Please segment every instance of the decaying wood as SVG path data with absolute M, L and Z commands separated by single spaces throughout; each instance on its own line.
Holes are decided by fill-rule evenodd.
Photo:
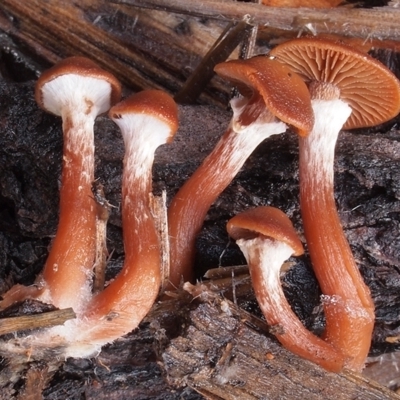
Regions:
M 330 373 L 315 365 L 292 354 L 281 347 L 268 332 L 268 326 L 204 285 L 199 284 L 195 286 L 186 283 L 185 287 L 200 303 L 192 310 L 183 334 L 172 341 L 170 345 L 163 354 L 163 360 L 170 382 L 179 386 L 183 384 L 192 387 L 207 398 L 231 400 L 238 399 L 249 400 L 262 399 L 321 400 L 345 400 L 358 398 L 366 400 L 400 399 L 398 395 L 363 377 L 347 370 L 339 374 Z
M 116 4 L 99 0 L 70 1 L 56 0 L 41 1 L 37 0 L 28 3 L 5 0 L 0 3 L 0 29 L 28 45 L 32 51 L 49 63 L 53 63 L 64 57 L 75 55 L 87 56 L 118 77 L 125 86 L 135 91 L 147 88 L 163 89 L 174 94 L 180 89 L 187 77 L 197 65 L 227 24 L 218 22 L 209 22 L 206 29 L 197 21 L 185 21 L 181 16 L 146 10 L 127 10 Z M 218 97 L 206 92 L 201 95 L 202 102 L 220 104 Z
M 393 387 L 393 383 L 398 381 L 399 379 L 400 352 L 396 352 L 392 353 L 388 353 L 377 357 L 370 357 L 368 360 L 368 367 L 363 371 L 363 375 L 368 378 L 368 377 L 372 377 L 373 380 L 378 381 L 383 385 L 387 387 Z M 396 393 L 400 395 L 400 391 L 398 388 Z M 395 368 L 387 368 L 388 365 Z
M 161 256 L 160 254 L 161 262 L 161 283 L 160 292 L 163 292 L 168 283 L 169 275 L 169 269 L 170 251 L 168 235 L 167 214 L 167 205 L 166 192 L 167 191 L 163 190 L 160 196 L 150 196 L 150 205 L 156 228 L 159 237 Z
M 67 2 L 63 0 L 33 0 L 28 3 L 4 0 L 0 4 L 0 29 L 28 48 L 39 70 L 67 56 L 80 55 L 89 57 L 117 76 L 126 87 L 134 91 L 149 88 L 163 89 L 174 95 L 183 102 L 188 100 L 180 92 L 189 78 L 193 79 L 196 69 L 200 69 L 200 76 L 196 76 L 197 82 L 194 86 L 200 93 L 189 100 L 197 99 L 197 103 L 224 106 L 229 95 L 229 86 L 220 79 L 214 77 L 206 87 L 207 74 L 212 75 L 212 68 L 201 69 L 206 54 L 218 47 L 218 39 L 229 24 L 236 24 L 246 18 L 254 28 L 252 42 L 246 56 L 267 52 L 277 40 L 304 34 L 335 34 L 352 41 L 352 44 L 367 50 L 373 48 L 383 48 L 400 49 L 400 9 L 393 7 L 383 7 L 371 9 L 340 7 L 329 10 L 278 8 L 246 2 L 206 0 L 202 1 L 125 0 L 110 2 L 102 0 L 74 0 Z M 232 48 L 227 47 L 218 52 L 218 56 L 228 56 L 236 43 L 231 42 Z M 241 53 L 237 47 L 230 56 L 237 59 Z
M 107 247 L 107 225 L 112 206 L 107 200 L 104 195 L 104 186 L 97 181 L 92 184 L 93 197 L 96 204 L 96 209 L 97 213 L 96 220 L 96 244 L 95 259 L 93 267 L 93 293 L 98 293 L 104 289 L 105 279 L 105 274 L 109 253 Z
M 25 380 L 25 385 L 23 389 L 18 396 L 18 400 L 42 400 L 43 398 L 42 394 L 45 387 L 48 382 L 49 376 L 48 372 L 48 368 L 45 364 L 41 363 L 36 363 L 29 369 L 26 375 Z
M 137 60 L 136 54 L 123 46 L 117 40 L 113 40 L 94 24 L 86 24 L 81 10 L 74 6 L 72 2 L 51 1 L 45 2 L 38 0 L 28 4 L 5 0 L 2 4 L 3 10 L 18 18 L 20 25 L 17 30 L 40 43 L 46 43 L 47 47 L 52 49 L 59 54 L 78 52 L 80 47 L 87 55 L 91 54 L 92 59 L 98 61 L 105 67 L 105 53 L 107 58 L 114 58 L 114 62 L 107 65 L 108 69 L 116 75 L 123 78 L 123 82 L 137 89 L 141 88 L 149 84 L 149 80 L 145 80 L 137 71 L 129 66 L 122 59 Z M 160 78 L 167 80 L 168 76 L 164 75 Z M 146 62 L 145 68 L 149 66 Z M 104 45 L 100 46 L 103 41 Z
M 176 13 L 188 14 L 195 16 L 226 21 L 240 21 L 244 15 L 248 15 L 252 23 L 262 26 L 266 26 L 282 30 L 300 32 L 305 31 L 314 34 L 321 34 L 325 33 L 358 37 L 366 39 L 373 38 L 381 40 L 387 39 L 400 40 L 400 28 L 399 24 L 400 14 L 400 9 L 390 7 L 371 10 L 361 9 L 352 9 L 340 7 L 327 10 L 323 9 L 302 8 L 300 13 L 296 8 L 269 7 L 257 4 L 227 0 L 222 1 L 214 0 L 204 0 L 200 2 L 195 0 L 171 0 L 167 3 L 162 0 L 113 0 L 113 2 L 139 7 L 144 7 Z

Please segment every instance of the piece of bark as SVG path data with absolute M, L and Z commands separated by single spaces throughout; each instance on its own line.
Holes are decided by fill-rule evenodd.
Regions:
M 162 293 L 167 285 L 168 284 L 170 267 L 170 251 L 168 233 L 167 211 L 166 200 L 166 193 L 164 189 L 161 194 L 162 195 L 156 196 L 150 195 L 150 206 L 151 210 L 154 220 L 155 226 L 158 233 L 159 240 L 160 246 L 160 260 L 161 280 L 160 293 Z
M 198 17 L 229 21 L 232 20 L 239 21 L 244 15 L 248 15 L 253 23 L 261 26 L 265 25 L 274 28 L 289 31 L 305 31 L 314 34 L 328 33 L 349 36 L 361 37 L 366 39 L 371 38 L 396 40 L 400 40 L 400 31 L 399 24 L 400 12 L 397 8 L 391 7 L 376 8 L 371 10 L 361 9 L 352 9 L 341 7 L 327 10 L 325 9 L 301 8 L 301 13 L 295 8 L 270 7 L 252 3 L 232 1 L 204 0 L 200 2 L 193 0 L 170 0 L 167 5 L 164 0 L 113 0 L 113 2 L 138 7 L 143 7 L 177 13 L 187 14 Z
M 93 197 L 96 203 L 96 209 L 97 213 L 96 218 L 96 246 L 95 259 L 93 267 L 93 287 L 92 289 L 93 293 L 98 293 L 104 289 L 105 279 L 105 274 L 109 253 L 107 247 L 107 225 L 112 206 L 107 200 L 104 195 L 104 188 L 99 182 L 95 181 L 92 186 Z
M 18 400 L 42 400 L 42 394 L 43 390 L 48 382 L 49 376 L 48 371 L 48 367 L 43 363 L 37 363 L 33 365 L 28 371 L 25 378 L 25 385 L 23 389 L 18 396 Z
M 268 332 L 268 328 L 250 314 L 244 311 L 228 300 L 211 291 L 204 285 L 187 285 L 187 290 L 201 302 L 190 314 L 183 334 L 177 338 L 172 340 L 170 345 L 163 354 L 164 365 L 170 382 L 175 385 L 189 385 L 207 398 L 232 400 L 237 399 L 251 400 L 256 399 L 282 399 L 301 400 L 305 398 L 312 400 L 347 400 L 353 398 L 360 398 L 367 400 L 400 399 L 396 394 L 357 374 L 347 371 L 337 374 L 328 372 L 316 365 L 300 358 L 285 350 Z
M 363 371 L 363 375 L 368 378 L 378 381 L 383 385 L 387 387 L 397 387 L 396 393 L 400 394 L 400 376 L 399 372 L 400 358 L 400 352 L 395 352 L 391 353 L 387 353 L 376 357 L 369 357 L 368 362 L 367 368 Z

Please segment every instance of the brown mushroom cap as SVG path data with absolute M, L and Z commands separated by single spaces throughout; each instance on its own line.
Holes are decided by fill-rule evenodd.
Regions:
M 259 56 L 244 60 L 232 60 L 215 65 L 214 69 L 217 74 L 235 84 L 244 96 L 249 97 L 254 93 L 258 93 L 262 98 L 270 112 L 282 121 L 292 126 L 298 130 L 300 135 L 305 136 L 311 131 L 314 123 L 314 117 L 311 105 L 310 95 L 307 87 L 303 80 L 289 68 L 274 60 L 267 56 Z
M 73 56 L 60 61 L 52 67 L 43 72 L 36 84 L 35 91 L 35 98 L 38 105 L 47 111 L 48 111 L 43 102 L 43 96 L 42 89 L 44 85 L 63 75 L 73 74 L 85 77 L 89 77 L 105 81 L 109 83 L 111 87 L 110 105 L 112 105 L 119 101 L 121 94 L 121 87 L 120 83 L 114 75 L 104 70 L 91 60 L 85 57 Z
M 288 41 L 277 46 L 269 53 L 279 61 L 289 66 L 307 82 L 326 82 L 334 85 L 340 89 L 340 98 L 352 107 L 352 113 L 342 128 L 351 129 L 372 126 L 385 122 L 396 116 L 400 111 L 400 83 L 392 72 L 378 61 L 368 55 L 349 46 L 326 39 L 305 37 Z
M 288 244 L 294 251 L 294 255 L 298 256 L 304 254 L 304 248 L 290 220 L 284 212 L 276 208 L 267 206 L 261 206 L 256 208 L 247 210 L 235 216 L 227 222 L 227 232 L 235 241 L 241 239 L 251 239 L 260 236 L 265 236 Z
M 124 114 L 135 114 L 152 116 L 163 122 L 170 127 L 171 135 L 167 142 L 171 141 L 175 132 L 177 131 L 179 122 L 178 119 L 178 110 L 177 105 L 170 95 L 160 90 L 150 90 L 144 90 L 135 94 L 120 102 L 110 109 L 109 116 L 115 120 L 122 118 Z

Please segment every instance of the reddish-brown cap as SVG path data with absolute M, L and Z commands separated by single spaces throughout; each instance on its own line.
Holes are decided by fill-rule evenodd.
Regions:
M 45 84 L 50 82 L 61 76 L 70 74 L 79 75 L 85 77 L 89 77 L 105 81 L 109 83 L 111 88 L 110 105 L 112 105 L 119 101 L 121 94 L 121 87 L 120 83 L 114 75 L 109 72 L 104 70 L 91 60 L 85 57 L 73 56 L 60 61 L 52 67 L 42 73 L 36 84 L 35 91 L 35 98 L 38 105 L 45 109 L 43 102 L 43 96 L 42 89 Z
M 396 116 L 400 111 L 400 83 L 392 72 L 378 61 L 363 52 L 346 45 L 326 39 L 305 37 L 288 41 L 277 46 L 269 53 L 279 61 L 289 66 L 307 82 L 326 82 L 336 86 L 340 92 L 340 98 L 352 107 L 352 113 L 344 125 L 344 129 L 349 129 L 372 126 L 385 122 Z
M 293 250 L 293 254 L 297 256 L 304 254 L 304 248 L 290 220 L 284 212 L 276 208 L 267 206 L 261 206 L 259 207 L 247 210 L 237 215 L 228 221 L 227 226 L 228 233 L 234 240 L 245 239 L 251 239 L 260 236 L 265 236 L 288 244 Z
M 259 94 L 263 99 L 268 110 L 282 121 L 294 127 L 302 137 L 306 135 L 312 130 L 314 122 L 314 116 L 311 104 L 310 95 L 307 86 L 302 79 L 289 68 L 274 60 L 267 56 L 259 56 L 244 60 L 232 60 L 216 65 L 214 69 L 217 74 L 235 84 L 244 96 L 249 97 L 254 93 Z
M 170 127 L 171 135 L 169 138 L 168 142 L 171 141 L 173 136 L 178 128 L 178 106 L 170 95 L 160 90 L 148 89 L 150 90 L 144 90 L 135 94 L 120 102 L 110 109 L 109 115 L 113 120 L 117 120 L 121 118 L 126 114 L 133 114 L 148 115 L 156 118 L 163 122 Z

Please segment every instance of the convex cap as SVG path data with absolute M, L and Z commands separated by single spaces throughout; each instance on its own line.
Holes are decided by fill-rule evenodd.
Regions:
M 300 135 L 305 136 L 311 131 L 314 123 L 314 117 L 311 105 L 311 99 L 307 86 L 302 79 L 289 68 L 274 60 L 267 56 L 258 56 L 244 60 L 232 60 L 215 65 L 214 69 L 217 74 L 235 84 L 243 96 L 250 97 L 254 94 L 261 96 L 267 109 L 274 115 L 282 121 L 294 127 Z
M 263 236 L 288 244 L 294 251 L 293 255 L 298 256 L 304 254 L 304 249 L 302 244 L 292 223 L 285 213 L 274 207 L 263 206 L 247 210 L 235 216 L 227 222 L 227 232 L 235 241 L 241 239 L 252 239 L 259 236 Z
M 346 45 L 327 39 L 305 37 L 284 42 L 273 49 L 269 54 L 288 66 L 308 83 L 315 82 L 325 82 L 336 86 L 340 91 L 340 98 L 352 107 L 352 113 L 342 128 L 350 129 L 373 126 L 387 121 L 396 116 L 400 111 L 400 84 L 394 74 L 382 64 L 367 54 Z
M 137 115 L 150 116 L 158 120 L 166 125 L 170 128 L 171 134 L 166 143 L 172 141 L 174 135 L 178 128 L 179 123 L 178 118 L 178 109 L 176 103 L 170 95 L 160 90 L 151 89 L 147 90 L 144 90 L 133 95 L 115 105 L 110 111 L 109 115 L 114 121 L 122 118 L 126 115 Z
M 73 75 L 85 78 L 90 78 L 101 81 L 107 82 L 110 86 L 111 91 L 109 99 L 101 99 L 99 113 L 104 113 L 114 104 L 120 99 L 121 93 L 121 87 L 120 83 L 114 75 L 109 72 L 104 70 L 91 60 L 84 57 L 75 56 L 64 59 L 60 61 L 52 67 L 43 72 L 36 84 L 35 91 L 35 98 L 38 105 L 45 110 L 59 116 L 61 115 L 63 103 L 62 98 L 64 97 L 61 88 L 54 95 L 50 92 L 45 97 L 43 91 L 44 87 L 56 81 L 60 77 L 68 75 Z M 78 89 L 69 83 L 63 88 L 66 92 L 72 93 Z M 89 91 L 87 100 L 91 101 L 90 96 L 93 91 Z

